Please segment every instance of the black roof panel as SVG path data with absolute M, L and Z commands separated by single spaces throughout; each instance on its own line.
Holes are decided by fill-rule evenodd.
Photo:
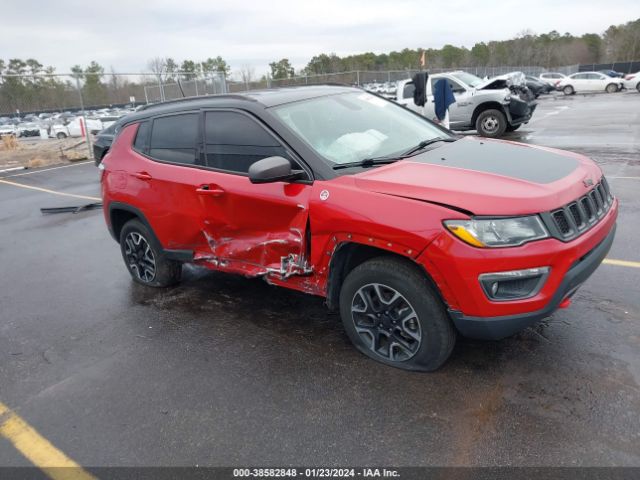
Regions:
M 241 93 L 209 95 L 183 98 L 145 106 L 137 112 L 127 115 L 120 120 L 123 125 L 160 114 L 170 113 L 193 109 L 197 109 L 217 106 L 222 107 L 237 107 L 243 102 L 251 102 L 259 104 L 266 108 L 293 102 L 330 95 L 359 91 L 360 89 L 344 86 L 315 85 L 311 86 L 300 86 L 250 91 Z

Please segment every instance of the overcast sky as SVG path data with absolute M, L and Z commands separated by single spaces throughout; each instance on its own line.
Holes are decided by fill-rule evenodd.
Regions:
M 434 2 L 425 0 L 354 0 L 350 1 L 322 0 L 305 1 L 269 0 L 256 1 L 188 0 L 117 0 L 95 1 L 60 0 L 52 1 L 15 0 L 3 3 L 0 14 L 0 58 L 35 58 L 46 65 L 54 65 L 61 74 L 77 63 L 85 65 L 94 59 L 107 68 L 112 66 L 119 72 L 147 71 L 147 59 L 156 56 L 169 56 L 179 61 L 186 58 L 198 60 L 221 55 L 236 71 L 244 65 L 252 65 L 258 75 L 267 71 L 269 62 L 286 56 L 296 68 L 302 68 L 314 54 L 335 52 L 340 55 L 370 51 L 380 53 L 405 48 L 438 48 L 447 43 L 469 47 L 479 41 L 507 39 L 526 29 L 539 34 L 553 30 L 575 34 L 604 31 L 609 25 L 640 18 L 640 0 L 591 1 L 587 0 L 531 0 L 519 2 L 507 2 L 491 0 L 451 0 Z

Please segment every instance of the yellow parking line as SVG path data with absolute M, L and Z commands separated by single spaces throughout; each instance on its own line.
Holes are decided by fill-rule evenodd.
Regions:
M 24 420 L 6 406 L 0 402 L 0 435 L 12 443 L 17 450 L 32 463 L 43 471 L 46 475 L 55 480 L 96 480 L 93 476 L 55 447 Z
M 604 264 L 620 266 L 636 268 L 640 268 L 640 262 L 611 259 L 607 258 L 603 260 Z
M 0 179 L 0 183 L 33 190 L 42 192 L 52 194 L 70 197 L 90 200 L 95 201 L 101 201 L 101 199 L 97 197 L 66 193 L 38 187 L 23 184 L 3 179 Z

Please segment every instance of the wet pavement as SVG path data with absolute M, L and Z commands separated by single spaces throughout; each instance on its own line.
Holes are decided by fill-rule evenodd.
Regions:
M 571 307 L 512 338 L 492 343 L 460 339 L 449 362 L 439 372 L 424 374 L 403 372 L 370 361 L 352 348 L 337 317 L 326 310 L 321 299 L 266 285 L 263 281 L 224 275 L 193 267 L 185 268 L 184 282 L 172 289 L 147 289 L 131 282 L 116 244 L 107 233 L 101 211 L 42 216 L 38 208 L 79 204 L 84 201 L 0 184 L 0 398 L 65 453 L 84 466 L 295 465 L 564 465 L 640 465 L 640 268 L 602 265 L 577 294 Z M 640 94 L 623 94 L 559 97 L 542 100 L 533 121 L 508 137 L 513 140 L 574 150 L 590 155 L 601 165 L 621 203 L 618 233 L 609 258 L 639 262 L 640 206 Z M 98 172 L 91 163 L 7 178 L 28 185 L 87 196 L 99 196 Z M 0 438 L 0 465 L 28 465 L 7 441 Z

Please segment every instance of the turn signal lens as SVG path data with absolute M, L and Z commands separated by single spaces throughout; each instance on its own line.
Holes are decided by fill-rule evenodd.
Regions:
M 478 240 L 475 236 L 461 225 L 446 225 L 449 230 L 456 236 L 465 242 L 471 245 L 478 247 L 485 247 L 486 245 Z

